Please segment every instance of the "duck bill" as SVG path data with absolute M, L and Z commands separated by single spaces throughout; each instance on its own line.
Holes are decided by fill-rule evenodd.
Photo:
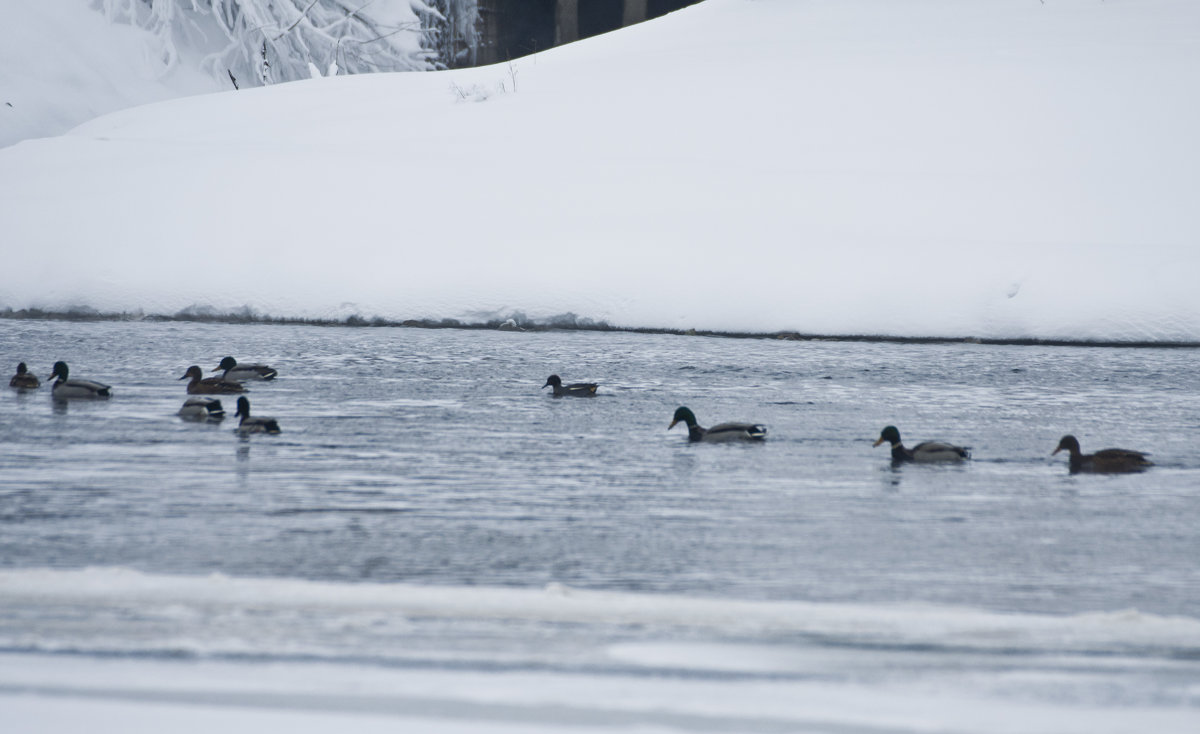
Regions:
M 668 427 L 668 430 L 670 430 L 680 421 L 676 420 L 673 420 Z
M 884 439 L 882 437 L 878 439 L 873 443 L 873 447 L 877 447 L 883 443 L 884 443 Z
M 1053 451 L 1052 450 L 1051 456 L 1056 455 L 1063 448 L 1060 446 Z

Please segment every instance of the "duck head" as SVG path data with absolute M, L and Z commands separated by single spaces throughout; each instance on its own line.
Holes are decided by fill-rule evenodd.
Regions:
M 543 389 L 548 386 L 553 386 L 556 388 L 560 387 L 562 383 L 561 378 L 555 374 L 551 374 L 542 388 Z
M 689 429 L 697 425 L 697 421 L 693 412 L 688 407 L 679 407 L 675 412 L 672 421 L 668 427 L 668 431 L 677 424 L 681 422 L 685 423 Z
M 874 442 L 873 447 L 878 446 L 886 441 L 894 446 L 901 443 L 900 433 L 895 426 L 889 425 L 884 428 L 881 433 L 879 438 Z
M 183 376 L 179 378 L 180 380 L 189 379 L 189 378 L 197 380 L 201 379 L 204 376 L 201 369 L 197 364 L 189 367 Z
M 1066 451 L 1073 456 L 1081 454 L 1081 449 L 1078 440 L 1072 435 L 1066 435 L 1061 438 L 1057 448 L 1053 451 L 1051 455 L 1055 455 L 1060 451 Z
M 214 369 L 213 372 L 222 371 L 227 371 L 236 367 L 237 363 L 235 359 L 231 356 L 228 356 L 223 358 L 217 368 Z
M 250 407 L 249 400 L 244 397 L 239 397 L 237 401 L 237 408 L 234 417 L 239 417 L 248 418 L 250 415 Z
M 17 375 L 23 375 L 27 373 L 27 367 L 25 362 L 21 362 L 17 365 L 16 372 Z
M 56 361 L 53 366 L 51 376 L 52 378 L 57 377 L 64 381 L 68 380 L 69 370 L 67 364 L 63 361 Z

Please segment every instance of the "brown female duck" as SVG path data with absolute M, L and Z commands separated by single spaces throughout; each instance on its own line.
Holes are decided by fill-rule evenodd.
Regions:
M 9 386 L 13 388 L 22 389 L 37 389 L 40 385 L 39 379 L 32 373 L 28 371 L 25 362 L 20 362 L 17 367 L 16 373 L 10 380 Z
M 238 382 L 227 380 L 222 377 L 203 378 L 203 372 L 198 365 L 190 366 L 180 380 L 191 378 L 187 388 L 187 394 L 231 394 L 245 392 L 245 388 Z
M 543 391 L 548 386 L 552 387 L 553 397 L 594 397 L 598 388 L 598 384 L 594 383 L 575 383 L 564 385 L 560 377 L 556 374 L 550 376 L 542 387 Z
M 1079 442 L 1073 435 L 1064 435 L 1052 455 L 1064 450 L 1069 453 L 1069 469 L 1071 473 L 1123 473 L 1140 472 L 1153 465 L 1146 457 L 1145 453 L 1136 451 L 1116 448 L 1102 450 L 1092 454 L 1082 454 Z

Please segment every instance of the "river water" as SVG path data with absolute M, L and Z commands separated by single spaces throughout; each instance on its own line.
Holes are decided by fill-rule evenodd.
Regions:
M 54 403 L 48 389 L 0 394 L 0 691 L 73 697 L 110 675 L 88 666 L 132 665 L 140 697 L 155 679 L 224 664 L 242 671 L 286 664 L 317 681 L 324 665 L 402 676 L 405 705 L 382 713 L 458 722 L 500 718 L 519 724 L 645 726 L 676 730 L 919 731 L 929 719 L 962 731 L 1023 730 L 1022 723 L 1074 721 L 1085 730 L 1194 730 L 1200 719 L 1200 371 L 1194 350 L 756 340 L 613 333 L 0 320 L 0 349 L 10 370 L 23 360 L 43 379 L 61 358 L 76 376 L 113 385 L 111 401 Z M 224 423 L 188 423 L 173 415 L 187 395 L 179 377 L 191 363 L 210 371 L 226 354 L 278 368 L 277 381 L 249 384 L 253 413 L 278 418 L 280 436 L 235 436 L 232 399 Z M 1072 476 L 1052 450 L 1065 432 L 1078 435 L 1085 452 L 1115 446 L 1151 451 L 1156 467 L 1135 476 Z M 886 424 L 898 425 L 908 444 L 936 438 L 970 446 L 974 459 L 960 466 L 896 466 L 872 443 Z M 735 419 L 764 423 L 770 433 L 762 445 L 689 445 L 682 427 L 666 428 L 679 405 L 690 406 L 704 425 Z M 595 399 L 555 399 L 540 388 L 549 374 L 601 384 Z M 238 673 L 221 670 L 185 686 L 187 699 Z M 416 690 L 430 676 L 450 676 L 435 696 Z M 863 718 L 862 700 L 887 701 L 876 718 Z M 378 706 L 343 694 L 337 706 Z M 655 700 L 639 708 L 629 687 Z

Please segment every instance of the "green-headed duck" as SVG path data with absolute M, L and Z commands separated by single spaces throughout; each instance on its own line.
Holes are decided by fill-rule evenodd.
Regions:
M 187 420 L 204 421 L 219 421 L 224 419 L 225 411 L 219 399 L 211 397 L 191 397 L 186 399 L 183 405 L 178 412 L 179 416 Z
M 239 364 L 231 355 L 222 359 L 219 365 L 213 372 L 223 371 L 223 379 L 235 381 L 252 380 L 272 380 L 278 375 L 277 370 L 263 364 Z
M 237 401 L 237 410 L 234 417 L 240 417 L 238 432 L 244 434 L 256 433 L 279 434 L 281 431 L 276 419 L 267 417 L 251 417 L 249 399 L 240 396 Z
M 688 430 L 689 442 L 765 441 L 766 429 L 762 424 L 739 423 L 722 423 L 706 429 L 698 425 L 695 415 L 688 407 L 679 407 L 675 412 L 672 421 L 668 427 L 668 431 L 680 422 L 686 423 Z
M 563 385 L 561 378 L 555 374 L 549 377 L 543 387 L 552 386 L 553 397 L 595 397 L 598 386 L 596 383 L 575 383 Z
M 61 360 L 53 365 L 51 377 L 57 378 L 52 386 L 52 395 L 55 399 L 98 398 L 107 398 L 111 396 L 111 386 L 89 380 L 69 379 L 69 369 L 67 364 Z
M 897 462 L 910 461 L 922 463 L 945 462 L 956 462 L 970 458 L 970 449 L 942 442 L 931 441 L 919 443 L 910 450 L 903 445 L 898 428 L 889 425 L 884 428 L 879 437 L 872 445 L 876 447 L 885 442 L 890 442 L 892 460 Z

